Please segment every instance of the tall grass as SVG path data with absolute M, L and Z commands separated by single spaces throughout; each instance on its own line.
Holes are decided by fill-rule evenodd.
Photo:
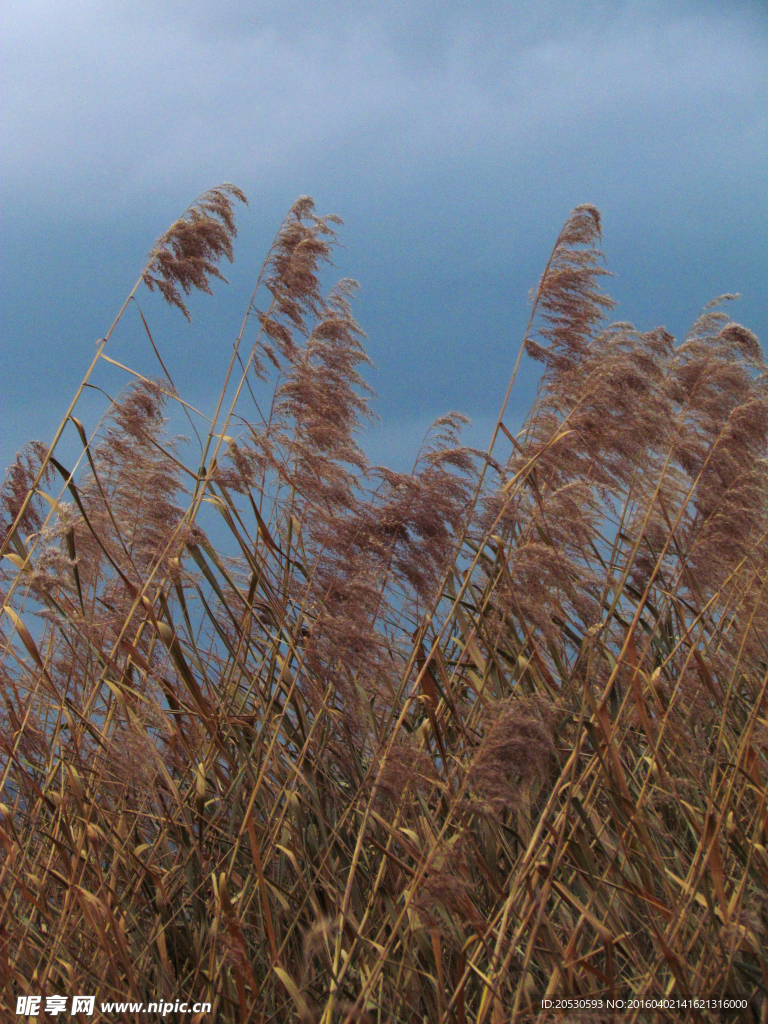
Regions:
M 258 276 L 213 419 L 207 419 L 179 396 L 136 295 L 142 281 L 184 312 L 191 289 L 205 290 L 232 249 L 237 188 L 224 185 L 204 195 L 159 239 L 137 284 L 104 340 L 50 448 L 35 443 L 20 453 L 3 487 L 0 959 L 4 1012 L 11 1018 L 17 995 L 96 993 L 100 1001 L 208 1000 L 213 1020 L 239 1021 L 488 1023 L 564 1018 L 541 1008 L 541 999 L 747 999 L 741 1020 L 768 1020 L 768 820 L 767 379 L 757 339 L 712 302 L 679 346 L 663 328 L 644 334 L 623 323 L 607 326 L 598 212 L 582 205 L 569 216 L 539 284 L 521 354 L 542 363 L 541 385 L 522 431 L 514 437 L 500 416 L 488 453 L 462 448 L 457 413 L 436 421 L 410 475 L 368 465 L 358 437 L 369 415 L 363 337 L 351 311 L 354 282 L 343 281 L 324 296 L 319 283 L 339 224 L 301 197 L 288 212 Z M 106 355 L 117 321 L 131 316 L 159 362 L 156 380 L 140 375 Z M 126 386 L 91 429 L 76 414 L 84 388 L 94 389 L 105 361 L 126 375 Z M 718 1008 L 624 1013 L 620 1019 L 719 1020 Z M 185 415 L 194 443 L 168 436 L 168 416 Z M 56 455 L 66 431 L 81 447 L 76 466 Z M 150 1020 L 128 1011 L 108 1019 Z

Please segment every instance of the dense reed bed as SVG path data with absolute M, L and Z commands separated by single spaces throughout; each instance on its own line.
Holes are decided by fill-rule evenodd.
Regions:
M 226 184 L 205 194 L 159 239 L 137 284 L 104 339 L 50 449 L 34 443 L 20 453 L 2 489 L 0 997 L 10 1020 L 17 996 L 96 993 L 96 1019 L 150 1020 L 130 1011 L 103 1016 L 101 1001 L 207 1000 L 210 1020 L 475 1024 L 564 1019 L 541 999 L 603 1000 L 601 1014 L 570 1010 L 567 1020 L 611 1020 L 608 999 L 683 1000 L 730 997 L 749 1001 L 738 1020 L 768 1020 L 768 809 L 767 380 L 758 340 L 712 302 L 679 345 L 663 328 L 642 334 L 624 322 L 607 326 L 598 212 L 582 205 L 569 216 L 539 283 L 520 356 L 541 363 L 541 385 L 522 431 L 513 437 L 501 415 L 488 453 L 462 448 L 457 413 L 436 421 L 410 475 L 370 466 L 358 442 L 371 394 L 362 374 L 367 360 L 351 305 L 355 283 L 344 280 L 324 296 L 319 283 L 340 223 L 301 197 L 287 215 L 260 271 L 212 420 L 183 402 L 136 295 L 144 283 L 182 311 L 191 289 L 207 291 L 232 247 L 239 190 Z M 90 426 L 77 415 L 84 389 L 98 386 L 116 324 L 132 317 L 158 361 L 154 380 L 121 366 L 126 387 Z M 720 1020 L 719 1008 L 625 1011 L 621 1020 Z M 80 445 L 77 465 L 64 465 L 57 454 L 65 431 Z M 169 436 L 168 421 L 188 418 L 190 442 Z

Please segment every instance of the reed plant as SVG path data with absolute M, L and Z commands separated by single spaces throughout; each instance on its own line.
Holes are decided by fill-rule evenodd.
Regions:
M 538 360 L 541 384 L 521 432 L 513 436 L 505 421 L 509 391 L 487 452 L 463 447 L 458 413 L 437 420 L 409 474 L 369 465 L 359 439 L 370 413 L 363 334 L 352 313 L 354 281 L 321 288 L 340 222 L 301 197 L 283 221 L 255 283 L 214 414 L 207 418 L 179 395 L 138 294 L 143 283 L 188 316 L 186 296 L 209 286 L 232 251 L 239 189 L 225 184 L 203 195 L 160 239 L 97 353 L 50 446 L 30 444 L 18 456 L 2 487 L 0 666 L 0 972 L 5 1020 L 21 995 L 96 993 L 95 1019 L 149 1020 L 133 1010 L 103 1014 L 101 1002 L 207 1001 L 213 1009 L 198 1020 L 468 1024 L 612 1018 L 608 1000 L 668 1001 L 655 1011 L 635 1006 L 621 1020 L 721 1020 L 722 1008 L 690 1000 L 746 1000 L 736 1019 L 768 1021 L 768 545 L 768 379 L 757 338 L 722 311 L 727 295 L 708 305 L 680 345 L 662 328 L 643 334 L 624 322 L 608 325 L 598 210 L 578 206 L 566 221 L 540 281 L 518 359 Z M 112 359 L 107 342 L 121 321 L 133 322 L 158 364 L 152 379 Z M 125 387 L 87 427 L 77 406 L 105 369 L 125 375 Z M 65 433 L 82 453 L 73 465 L 60 461 Z M 567 1017 L 541 1000 L 573 1000 Z M 171 436 L 181 416 L 195 441 Z

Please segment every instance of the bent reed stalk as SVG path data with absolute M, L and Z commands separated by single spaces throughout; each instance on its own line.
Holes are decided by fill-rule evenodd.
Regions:
M 216 1021 L 489 1023 L 564 1020 L 541 1000 L 571 1000 L 570 1020 L 612 1019 L 608 1000 L 636 1000 L 628 1020 L 720 1020 L 723 1007 L 690 1001 L 732 998 L 741 1021 L 768 1020 L 768 594 L 768 378 L 757 338 L 711 302 L 679 345 L 663 328 L 644 333 L 623 322 L 607 325 L 598 211 L 581 205 L 567 218 L 542 277 L 499 418 L 486 453 L 461 445 L 463 417 L 453 412 L 434 423 L 410 475 L 370 465 L 358 442 L 370 414 L 363 334 L 353 315 L 354 281 L 320 290 L 341 221 L 317 215 L 308 196 L 292 206 L 261 267 L 211 420 L 181 399 L 136 292 L 142 282 L 189 318 L 185 296 L 210 289 L 222 258 L 233 259 L 235 185 L 205 192 L 157 242 L 138 281 L 103 340 L 49 448 L 34 442 L 20 452 L 2 488 L 0 842 L 0 1000 L 10 1016 L 18 996 L 95 993 L 100 1002 L 207 1001 Z M 160 369 L 152 380 L 105 354 L 105 346 L 133 309 Z M 518 369 L 525 354 L 542 365 L 538 394 L 517 437 L 503 421 Z M 89 431 L 75 413 L 104 362 L 126 375 L 126 386 Z M 83 453 L 71 471 L 55 454 L 65 431 L 74 429 Z M 176 407 L 191 424 L 200 451 L 168 431 Z

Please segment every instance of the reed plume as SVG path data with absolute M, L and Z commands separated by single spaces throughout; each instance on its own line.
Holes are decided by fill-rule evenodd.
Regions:
M 246 197 L 240 189 L 233 185 L 226 183 L 207 191 L 158 239 L 149 254 L 149 260 L 141 278 L 150 290 L 158 289 L 168 304 L 177 307 L 189 321 L 190 314 L 181 294 L 188 295 L 192 289 L 211 294 L 210 277 L 226 281 L 216 265 L 225 256 L 231 263 L 233 259 L 232 240 L 237 234 L 232 203 L 233 199 L 247 204 Z

